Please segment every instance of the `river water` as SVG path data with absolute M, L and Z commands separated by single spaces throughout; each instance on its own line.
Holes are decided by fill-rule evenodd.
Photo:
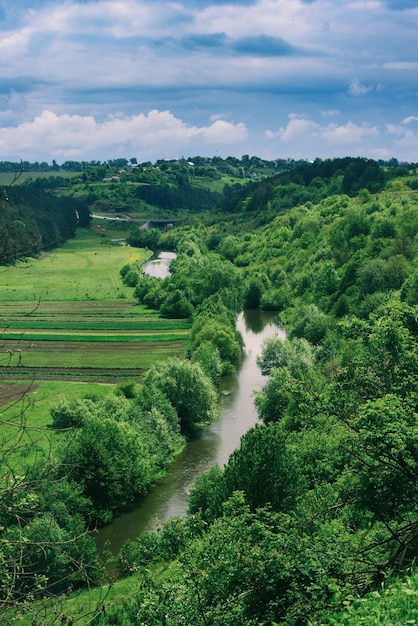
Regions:
M 142 267 L 144 273 L 154 277 L 160 278 L 164 278 L 168 275 L 169 271 L 169 265 L 171 261 L 176 257 L 176 253 L 172 252 L 160 252 L 157 258 L 148 261 L 143 264 Z
M 145 530 L 155 530 L 172 516 L 185 516 L 187 512 L 188 495 L 197 477 L 218 463 L 221 467 L 227 462 L 230 455 L 239 445 L 241 436 L 258 422 L 254 401 L 254 390 L 261 390 L 265 382 L 256 363 L 256 358 L 261 352 L 263 341 L 268 337 L 278 334 L 284 337 L 284 332 L 275 322 L 275 314 L 255 310 L 245 311 L 238 316 L 237 329 L 241 334 L 244 342 L 244 355 L 237 374 L 223 379 L 220 391 L 221 415 L 217 421 L 203 430 L 198 438 L 189 442 L 168 469 L 166 475 L 152 487 L 148 495 L 131 511 L 120 516 L 98 533 L 97 544 L 100 549 L 107 541 L 112 553 L 117 554 L 127 539 L 135 539 Z M 156 272 L 163 271 L 159 263 L 151 261 Z M 166 272 L 168 264 L 172 257 L 165 262 Z M 144 271 L 149 271 L 148 263 Z

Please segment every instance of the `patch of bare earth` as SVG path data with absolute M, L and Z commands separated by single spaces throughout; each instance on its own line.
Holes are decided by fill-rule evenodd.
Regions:
M 38 385 L 32 381 L 28 382 L 9 382 L 0 384 L 0 406 L 6 405 L 21 399 L 36 389 Z

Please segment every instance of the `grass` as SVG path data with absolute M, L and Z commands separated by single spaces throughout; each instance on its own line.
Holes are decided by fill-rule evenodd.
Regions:
M 310 626 L 402 626 L 418 624 L 418 570 L 414 569 L 409 576 L 391 579 L 380 591 L 373 592 L 360 599 L 349 598 L 344 602 L 345 610 L 337 615 L 326 618 L 322 621 L 309 622 Z M 90 623 L 93 615 L 99 615 L 104 604 L 110 606 L 118 602 L 128 601 L 135 596 L 135 590 L 140 582 L 138 575 L 134 575 L 117 581 L 113 584 L 87 590 L 72 594 L 61 601 L 57 598 L 56 602 L 50 599 L 37 603 L 34 607 L 34 612 L 26 617 L 22 615 L 15 621 L 25 626 L 31 626 L 37 619 L 49 624 L 58 610 L 59 614 L 68 620 L 81 625 L 86 625 Z M 167 567 L 161 565 L 153 568 L 155 576 L 162 581 L 170 577 L 176 577 L 178 565 L 174 562 Z
M 117 588 L 113 585 L 105 585 L 76 593 L 64 598 L 48 598 L 33 605 L 26 615 L 10 613 L 10 618 L 14 619 L 13 623 L 18 623 L 24 626 L 33 626 L 33 624 L 56 624 L 57 616 L 61 623 L 85 625 L 91 623 L 93 617 L 101 614 L 104 605 L 111 605 L 118 601 L 127 600 L 134 595 L 134 590 L 138 583 L 138 576 L 133 576 L 117 583 Z
M 51 381 L 43 381 L 39 383 L 35 380 L 24 383 L 14 382 L 9 383 L 8 391 L 15 399 L 0 407 L 0 413 L 1 419 L 16 423 L 23 411 L 32 429 L 46 429 L 52 424 L 49 412 L 51 406 L 60 400 L 65 398 L 70 401 L 89 396 L 102 397 L 106 395 L 112 390 L 113 386 L 105 384 L 80 382 L 76 383 L 67 383 L 64 387 L 61 382 Z
M 76 623 L 82 626 L 90 624 L 94 616 L 98 616 L 102 613 L 104 605 L 109 607 L 119 602 L 128 601 L 135 598 L 135 591 L 142 581 L 137 573 L 128 577 L 118 580 L 111 584 L 107 584 L 73 593 L 65 597 L 41 601 L 35 604 L 31 613 L 26 616 L 20 615 L 15 621 L 23 626 L 31 626 L 35 623 L 52 624 L 55 616 L 59 614 L 62 619 L 62 623 Z M 172 563 L 167 566 L 163 564 L 151 566 L 156 577 L 162 581 L 171 576 L 176 576 L 179 567 L 178 563 Z
M 410 575 L 391 579 L 377 591 L 372 592 L 361 598 L 349 598 L 345 603 L 345 610 L 335 616 L 330 617 L 321 622 L 321 626 L 375 626 L 382 625 L 401 626 L 418 624 L 418 569 L 414 568 Z
M 61 374 L 64 379 L 70 376 L 82 376 L 88 368 L 100 369 L 101 378 L 108 374 L 109 380 L 113 379 L 115 375 L 126 370 L 128 376 L 136 375 L 127 370 L 135 370 L 138 378 L 144 369 L 148 369 L 152 364 L 167 357 L 179 355 L 184 352 L 184 340 L 170 340 L 166 341 L 161 337 L 152 342 L 133 341 L 126 343 L 122 343 L 115 338 L 115 342 L 79 342 L 69 341 L 37 342 L 35 346 L 22 344 L 21 352 L 14 351 L 9 361 L 5 362 L 6 355 L 2 355 L 3 375 L 13 378 L 20 377 L 19 373 L 28 368 L 34 370 L 30 373 L 37 378 L 42 379 L 43 374 L 50 376 L 52 369 L 55 375 Z
M 111 301 L 121 299 L 133 300 L 133 290 L 123 285 L 119 273 L 122 266 L 129 263 L 137 262 L 142 263 L 149 257 L 149 251 L 111 244 L 110 240 L 94 233 L 88 229 L 78 229 L 76 238 L 68 241 L 60 248 L 55 249 L 37 259 L 31 258 L 0 269 L 0 298 L 2 302 L 26 302 L 28 313 L 37 301 Z
M 111 335 L 109 330 L 91 331 L 87 334 L 83 334 L 75 330 L 71 332 L 60 330 L 56 330 L 52 333 L 45 330 L 34 332 L 26 331 L 22 333 L 16 332 L 4 332 L 2 336 L 2 340 L 12 340 L 19 342 L 23 340 L 32 342 L 37 341 L 57 341 L 100 342 L 104 343 L 115 342 L 122 343 L 143 341 L 141 342 L 166 341 L 177 341 L 185 338 L 188 333 L 184 331 L 176 333 L 161 331 L 157 334 L 151 334 L 146 331 L 128 330 L 126 334 L 122 334 L 118 331 L 114 331 Z
M 38 178 L 44 178 L 48 179 L 52 176 L 59 176 L 63 178 L 75 178 L 81 175 L 77 172 L 61 171 L 57 172 L 50 170 L 42 172 L 42 171 L 36 172 L 38 171 L 24 171 L 20 174 L 19 172 L 0 172 L 0 187 L 11 185 L 17 175 L 19 175 L 18 179 L 15 182 L 15 184 L 21 184 L 28 180 L 35 180 Z

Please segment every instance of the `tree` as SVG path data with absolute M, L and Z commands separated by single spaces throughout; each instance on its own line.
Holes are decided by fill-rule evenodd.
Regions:
M 132 229 L 128 238 L 127 239 L 127 243 L 132 246 L 143 248 L 148 248 L 155 252 L 160 249 L 161 235 L 162 237 L 161 231 L 157 228 L 153 228 L 146 230 L 142 230 L 138 228 Z
M 326 315 L 314 304 L 309 304 L 299 307 L 292 326 L 289 333 L 289 337 L 294 338 L 304 338 L 312 344 L 317 345 L 321 344 L 326 336 L 330 325 L 330 321 Z
M 270 286 L 271 282 L 265 274 L 254 274 L 256 275 L 251 275 L 251 277 L 246 288 L 244 303 L 244 308 L 249 309 L 255 309 L 259 308 L 261 303 L 263 294 Z
M 277 336 L 266 339 L 263 345 L 262 355 L 257 358 L 257 363 L 260 368 L 263 375 L 269 375 L 274 368 L 286 368 L 294 375 L 300 372 L 305 372 L 314 366 L 315 360 L 315 350 L 311 344 L 305 339 L 301 338 L 296 338 L 292 340 Z
M 84 422 L 83 426 L 74 436 L 64 454 L 63 463 L 68 469 L 69 478 L 83 485 L 84 494 L 91 499 L 94 504 L 100 523 L 110 521 L 114 513 L 128 506 L 138 496 L 145 493 L 150 483 L 150 468 L 146 447 L 137 430 L 126 422 L 117 422 L 108 418 L 88 417 Z
M 229 325 L 223 324 L 212 318 L 208 318 L 208 320 L 194 336 L 193 344 L 193 350 L 197 349 L 200 344 L 210 342 L 218 349 L 221 360 L 227 362 L 234 364 L 238 362 L 241 351 L 241 347 L 235 330 Z
M 412 411 L 406 403 L 392 393 L 368 402 L 360 409 L 359 415 L 352 424 L 358 434 L 350 440 L 353 453 L 353 461 L 352 466 L 354 475 L 352 488 L 359 500 L 358 506 L 372 511 L 377 520 L 384 520 L 388 523 L 403 519 L 405 515 L 415 510 L 418 503 L 418 492 L 416 488 L 418 480 L 418 414 Z M 400 545 L 406 545 L 400 540 Z
M 297 498 L 306 487 L 305 481 L 303 477 L 303 468 L 299 467 L 295 461 L 295 454 L 291 446 L 286 446 L 287 434 L 281 427 L 279 423 L 267 426 L 255 426 L 242 437 L 240 447 L 233 452 L 224 471 L 225 490 L 228 495 L 232 495 L 234 491 L 239 490 L 245 493 L 246 500 L 253 511 L 260 506 L 264 506 L 268 503 L 277 511 L 286 511 L 292 508 Z
M 214 256 L 208 256 L 205 264 L 197 268 L 197 271 L 193 272 L 191 278 L 191 286 L 196 299 L 200 303 L 212 295 L 219 295 L 227 308 L 236 312 L 242 309 L 244 289 L 242 271 L 233 265 L 230 261 Z
M 220 356 L 219 349 L 215 344 L 210 341 L 206 341 L 199 344 L 199 345 L 193 352 L 191 361 L 199 363 L 203 370 L 209 377 L 215 386 L 219 384 L 222 373 L 222 361 Z
M 193 306 L 180 289 L 176 289 L 176 290 L 168 294 L 167 297 L 160 308 L 160 314 L 164 317 L 179 319 L 191 318 L 193 313 Z
M 212 383 L 199 364 L 176 358 L 170 358 L 163 362 L 157 363 L 145 374 L 143 384 L 152 386 L 163 393 L 177 412 L 181 430 L 184 433 L 190 434 L 217 418 L 219 414 L 219 408 L 216 393 Z

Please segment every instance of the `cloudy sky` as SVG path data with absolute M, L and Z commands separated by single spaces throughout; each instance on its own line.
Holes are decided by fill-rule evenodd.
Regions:
M 418 0 L 0 0 L 0 160 L 62 161 L 137 157 L 139 161 L 195 156 L 230 156 L 255 155 L 268 159 L 352 156 L 418 161 Z

